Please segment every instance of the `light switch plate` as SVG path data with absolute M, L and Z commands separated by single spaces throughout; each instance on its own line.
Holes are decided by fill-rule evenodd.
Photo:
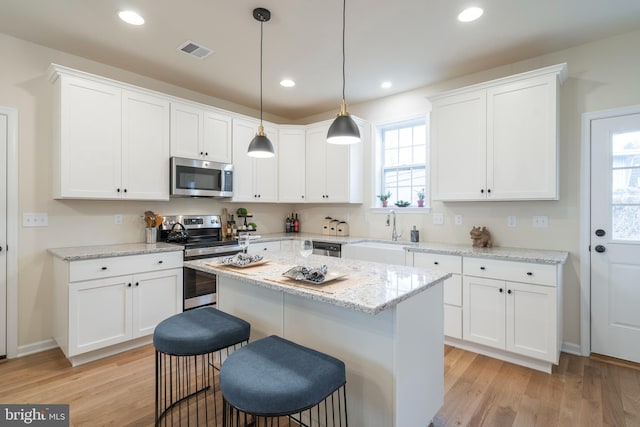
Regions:
M 121 225 L 123 222 L 123 215 L 121 214 L 116 214 L 114 217 L 114 221 L 115 225 Z
M 23 227 L 44 227 L 48 226 L 48 213 L 23 213 Z
M 444 223 L 444 214 L 442 213 L 434 213 L 433 216 L 433 224 L 438 225 L 443 225 Z
M 454 216 L 454 221 L 456 225 L 462 225 L 463 219 L 462 215 L 458 214 Z
M 533 227 L 538 228 L 547 228 L 548 226 L 548 216 L 544 215 L 542 216 L 534 216 L 532 217 L 532 221 Z
M 516 216 L 512 215 L 509 215 L 507 219 L 507 223 L 508 227 L 516 227 L 517 225 L 517 221 Z

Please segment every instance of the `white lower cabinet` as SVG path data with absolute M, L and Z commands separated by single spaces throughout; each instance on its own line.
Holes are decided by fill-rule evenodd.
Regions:
M 458 255 L 436 254 L 415 252 L 413 255 L 413 266 L 418 267 L 435 268 L 452 273 L 452 277 L 444 281 L 444 335 L 458 339 L 462 339 L 462 257 Z
M 463 340 L 552 363 L 557 365 L 560 351 L 559 290 L 560 266 L 471 258 L 464 257 L 463 295 Z M 517 282 L 512 279 L 521 277 L 524 282 Z M 529 283 L 524 283 L 527 278 Z
M 127 256 L 93 260 L 74 261 L 68 262 L 56 259 L 54 264 L 56 308 L 54 326 L 54 337 L 65 354 L 75 366 L 80 359 L 73 360 L 77 356 L 151 335 L 159 322 L 182 311 L 182 252 L 163 253 Z M 85 360 L 100 358 L 99 354 Z
M 251 242 L 247 249 L 247 253 L 252 254 L 262 254 L 269 251 L 277 251 L 281 250 L 281 241 L 273 241 L 271 242 Z

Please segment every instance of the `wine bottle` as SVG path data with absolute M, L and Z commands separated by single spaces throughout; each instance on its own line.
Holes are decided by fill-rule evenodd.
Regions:
M 296 212 L 294 222 L 294 232 L 299 232 L 299 224 L 298 215 Z
M 285 220 L 285 231 L 286 233 L 290 232 L 290 219 L 288 215 L 287 216 Z

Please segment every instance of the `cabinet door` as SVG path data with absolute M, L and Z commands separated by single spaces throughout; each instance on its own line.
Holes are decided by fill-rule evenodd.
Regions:
M 254 165 L 254 190 L 257 195 L 256 202 L 278 202 L 278 163 L 279 155 L 278 132 L 275 127 L 264 125 L 265 131 L 275 150 L 276 156 L 269 158 L 257 158 L 253 159 Z
M 233 119 L 233 163 L 234 167 L 233 186 L 233 201 L 244 202 L 250 201 L 252 202 L 256 200 L 254 189 L 254 159 L 247 155 L 248 146 L 255 135 L 257 131 L 258 122 L 238 119 Z
M 232 122 L 231 117 L 205 110 L 203 118 L 203 140 L 200 152 L 207 160 L 223 163 L 232 163 Z
M 555 74 L 498 86 L 487 90 L 487 186 L 491 191 L 489 198 L 506 200 L 529 199 L 558 199 L 557 124 L 557 87 Z
M 327 202 L 327 186 L 326 181 L 327 165 L 327 147 L 326 137 L 328 129 L 328 124 L 314 127 L 308 129 L 306 133 L 306 198 L 307 202 Z
M 203 110 L 194 106 L 183 104 L 176 102 L 171 102 L 171 156 L 198 159 L 203 158 L 200 154 L 201 142 L 203 139 Z
M 67 356 L 71 356 L 109 346 L 129 340 L 132 335 L 131 308 L 131 276 L 122 276 L 69 284 L 69 352 Z
M 182 311 L 183 300 L 182 277 L 182 269 L 174 269 L 135 275 L 133 279 L 133 298 L 132 321 L 133 338 L 152 334 L 157 324 L 171 316 Z
M 330 144 L 326 142 L 326 133 L 324 142 L 326 151 L 325 165 L 326 164 L 325 178 L 326 186 L 326 201 L 330 203 L 345 203 L 349 202 L 350 191 L 350 145 L 342 145 Z
M 545 360 L 557 364 L 557 343 L 556 288 L 546 286 L 507 282 L 506 309 L 506 349 L 523 355 Z
M 305 132 L 303 128 L 286 128 L 279 131 L 278 151 L 278 200 L 281 202 L 300 203 L 305 201 L 305 185 L 306 181 L 305 168 L 306 151 L 305 142 Z
M 486 93 L 483 89 L 458 95 L 448 97 L 435 101 L 431 115 L 431 133 L 432 199 L 437 200 L 477 200 L 486 198 Z
M 60 165 L 60 196 L 64 198 L 87 198 L 116 199 L 120 198 L 121 180 L 121 116 L 122 110 L 120 89 L 108 85 L 66 76 L 62 76 L 61 88 L 60 135 L 61 140 Z
M 168 100 L 155 96 L 134 92 L 123 92 L 122 173 L 123 198 L 143 200 L 169 200 L 169 161 L 170 145 L 169 141 L 170 105 Z
M 505 349 L 505 299 L 506 287 L 504 281 L 464 276 L 463 281 L 463 339 L 485 345 L 502 349 Z

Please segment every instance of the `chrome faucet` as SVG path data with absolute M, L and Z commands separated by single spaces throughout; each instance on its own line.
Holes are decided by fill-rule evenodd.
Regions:
M 397 241 L 400 236 L 401 238 L 402 234 L 403 233 L 398 233 L 396 227 L 396 214 L 394 210 L 390 210 L 388 215 L 387 218 L 386 225 L 390 227 L 390 215 L 392 218 L 392 226 L 393 224 L 392 233 L 392 241 Z

